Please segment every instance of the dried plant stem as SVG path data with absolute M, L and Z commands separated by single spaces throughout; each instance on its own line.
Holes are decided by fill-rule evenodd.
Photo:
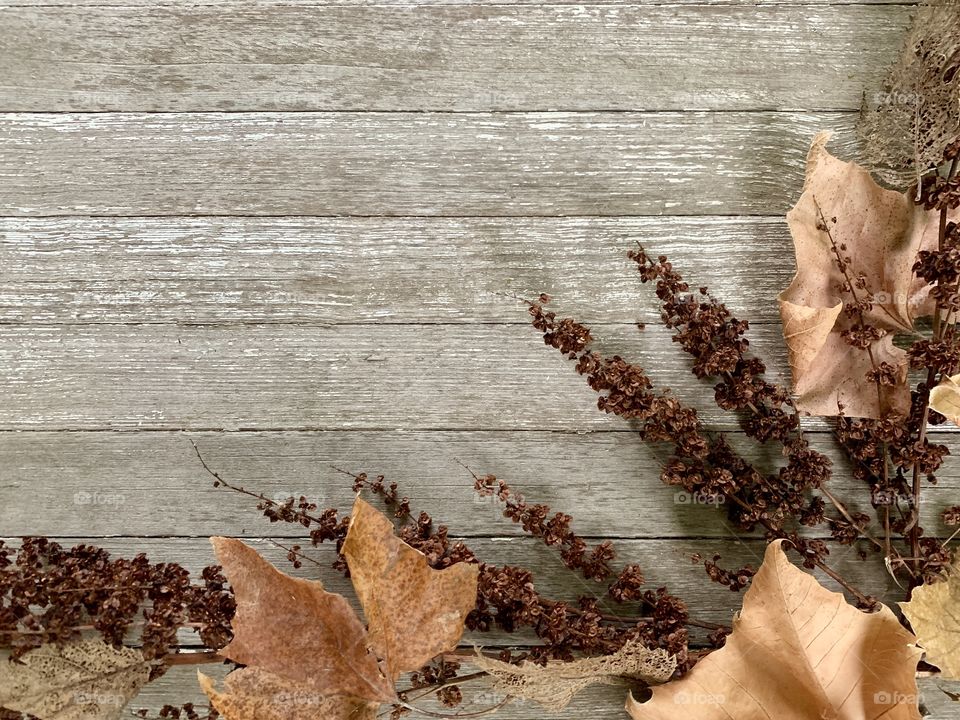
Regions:
M 188 438 L 204 470 L 214 478 L 220 486 L 239 493 L 248 496 L 273 507 L 280 507 L 281 504 L 272 499 L 267 497 L 261 493 L 250 491 L 241 486 L 234 485 L 227 481 L 219 474 L 209 467 L 201 454 L 197 445 L 192 438 Z M 298 509 L 296 512 L 298 516 L 310 521 L 317 523 L 323 523 L 322 519 Z M 272 544 L 279 546 L 277 542 Z
M 812 559 L 813 564 L 834 580 L 855 597 L 864 605 L 873 605 L 875 602 L 868 597 L 824 562 L 818 559 Z M 781 529 L 776 528 L 768 521 L 761 518 L 760 523 L 777 538 L 789 540 Z M 746 509 L 748 506 L 745 502 L 735 496 L 731 496 L 732 500 Z
M 828 237 L 832 249 L 836 258 L 837 267 L 842 273 L 854 302 L 858 307 L 860 301 L 857 295 L 854 282 L 847 269 L 847 264 L 843 259 L 840 248 L 835 240 L 820 206 L 814 196 L 813 201 L 817 211 L 821 227 Z M 881 415 L 884 414 L 882 390 L 878 366 L 872 348 L 869 344 L 866 349 L 875 377 L 875 382 L 878 399 L 878 405 Z M 857 318 L 861 327 L 866 327 L 863 311 L 857 308 Z
M 456 713 L 448 714 L 429 711 L 415 706 L 410 703 L 435 694 L 445 688 L 466 683 L 489 675 L 486 671 L 479 671 L 470 674 L 451 678 L 443 682 L 426 687 L 409 688 L 398 692 L 401 697 L 416 690 L 424 691 L 398 704 L 407 709 L 419 714 L 430 717 L 450 719 L 455 718 L 467 718 L 480 717 L 494 713 L 512 700 L 511 696 L 507 696 L 494 705 L 479 711 L 467 713 Z M 389 708 L 378 713 L 377 717 L 381 717 L 391 712 Z
M 883 507 L 884 546 L 883 549 L 885 558 L 889 566 L 892 561 L 891 531 L 889 505 L 885 504 Z M 886 488 L 889 484 L 889 474 L 888 463 L 889 451 L 887 443 L 883 442 L 881 445 L 881 459 L 883 466 L 883 487 Z M 895 573 L 893 578 L 896 580 Z
M 425 691 L 409 699 L 414 701 L 427 696 L 447 687 L 463 684 L 489 675 L 486 671 L 478 671 L 470 674 L 451 678 L 441 683 L 429 686 L 411 687 L 397 692 L 401 696 L 419 690 Z M 456 657 L 463 657 L 468 658 L 476 656 L 473 652 L 465 652 L 463 653 L 456 653 Z M 453 653 L 444 653 L 444 655 L 453 655 Z
M 498 703 L 483 710 L 469 713 L 455 713 L 449 714 L 433 712 L 404 703 L 399 703 L 405 708 L 414 712 L 428 717 L 439 718 L 446 720 L 453 720 L 459 718 L 473 718 L 486 716 L 494 714 L 512 700 L 512 696 L 506 696 Z
M 315 559 L 310 557 L 300 550 L 296 549 L 292 546 L 287 546 L 281 543 L 271 539 L 267 539 L 267 541 L 278 548 L 319 567 L 324 568 L 324 565 Z
M 876 603 L 854 587 L 838 573 L 822 561 L 814 560 L 816 567 L 822 571 L 855 596 L 863 605 L 873 605 Z
M 819 490 L 834 506 L 841 515 L 849 522 L 856 527 L 855 522 L 844 504 L 824 486 L 820 486 Z M 864 529 L 860 533 L 862 537 L 870 542 L 879 549 L 884 549 L 884 544 L 879 541 L 871 535 Z
M 921 569 L 920 546 L 920 508 L 922 485 L 919 459 L 913 463 L 912 474 L 912 514 L 907 532 L 915 573 L 920 574 Z M 930 408 L 929 404 L 930 394 L 936 379 L 936 368 L 930 367 L 927 372 L 920 427 L 918 434 L 918 445 L 922 447 L 926 440 Z M 935 341 L 942 341 L 947 322 L 941 322 L 942 307 L 938 299 L 934 314 L 933 335 Z M 946 237 L 948 214 L 948 207 L 943 207 L 940 212 L 938 235 L 938 251 L 943 252 Z M 952 161 L 948 174 L 948 181 L 957 174 L 959 157 Z M 936 286 L 940 287 L 939 279 Z
M 730 631 L 729 627 L 723 625 L 692 619 L 688 617 L 684 623 L 685 625 L 707 629 L 714 631 L 719 630 Z M 615 614 L 601 614 L 598 615 L 603 621 L 633 624 L 644 621 L 645 617 L 621 617 Z M 456 462 L 468 472 L 476 483 L 482 479 L 467 465 L 457 458 Z M 512 497 L 499 500 L 505 507 L 516 509 L 519 501 Z M 583 615 L 576 607 L 567 606 L 566 611 L 575 615 Z M 541 600 L 541 605 L 550 608 L 555 607 L 560 604 Z M 567 569 L 574 570 L 566 565 Z
M 50 632 L 48 629 L 36 630 L 0 629 L 0 636 L 23 636 L 44 635 Z M 89 632 L 98 630 L 97 627 L 91 624 L 82 624 L 84 625 L 65 626 L 61 629 L 79 632 Z M 188 628 L 197 629 L 205 627 L 206 623 L 192 622 L 184 622 L 177 625 L 181 628 Z M 132 621 L 126 626 L 130 628 L 143 627 L 147 625 L 149 621 Z

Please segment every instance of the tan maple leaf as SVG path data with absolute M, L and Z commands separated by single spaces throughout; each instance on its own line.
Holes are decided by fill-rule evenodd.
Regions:
M 528 662 L 518 665 L 507 663 L 478 654 L 471 662 L 491 675 L 493 689 L 515 698 L 533 701 L 548 709 L 558 711 L 566 707 L 576 694 L 589 686 L 598 684 L 611 685 L 624 684 L 627 678 L 641 680 L 649 684 L 663 683 L 670 679 L 676 669 L 677 660 L 664 649 L 649 649 L 638 639 L 627 643 L 617 652 L 607 656 L 584 658 L 570 662 L 554 661 L 544 666 Z
M 98 639 L 81 639 L 63 645 L 45 644 L 24 654 L 20 659 L 0 662 L 0 707 L 34 716 L 43 720 L 117 720 L 127 704 L 149 680 L 151 665 L 139 650 L 112 646 Z
M 863 167 L 834 158 L 825 148 L 829 133 L 818 134 L 808 154 L 805 184 L 802 195 L 787 217 L 795 248 L 797 272 L 791 284 L 778 297 L 798 408 L 813 415 L 837 416 L 839 402 L 848 416 L 875 418 L 890 412 L 907 413 L 910 403 L 905 352 L 893 345 L 894 335 L 912 330 L 915 318 L 933 313 L 934 308 L 928 286 L 911 271 L 920 249 L 936 249 L 939 227 L 939 214 L 914 204 L 905 194 L 879 187 Z M 860 323 L 860 317 L 844 312 L 844 304 L 853 302 L 852 293 L 839 290 L 849 279 L 858 300 L 872 299 L 872 308 L 863 312 L 863 321 L 883 333 L 868 349 L 853 347 L 842 335 Z M 897 382 L 878 393 L 877 384 L 866 375 L 886 362 Z M 836 252 L 850 260 L 845 276 L 838 266 Z M 866 287 L 857 287 L 862 276 Z
M 627 709 L 634 720 L 731 720 L 880 720 L 920 720 L 915 673 L 921 650 L 912 645 L 915 638 L 902 627 L 888 607 L 868 615 L 848 604 L 842 595 L 823 588 L 814 578 L 790 563 L 777 540 L 768 545 L 762 565 L 744 597 L 743 606 L 724 647 L 706 656 L 683 678 L 652 689 L 652 699 L 641 704 L 628 695 Z
M 351 573 L 351 578 L 368 622 L 370 647 L 383 660 L 388 677 L 394 680 L 403 672 L 416 670 L 439 653 L 456 647 L 462 635 L 467 614 L 475 607 L 479 567 L 475 564 L 459 563 L 440 571 L 430 567 L 425 556 L 396 537 L 391 521 L 358 497 L 352 510 L 349 530 L 342 549 Z
M 960 557 L 949 570 L 945 580 L 916 588 L 912 591 L 911 600 L 900 605 L 926 655 L 926 660 L 939 668 L 945 678 L 960 680 Z
M 326 695 L 274 675 L 262 669 L 249 667 L 236 670 L 225 677 L 223 692 L 217 691 L 214 680 L 198 671 L 199 684 L 213 706 L 225 720 L 372 720 L 376 717 L 377 703 L 339 695 Z
M 276 569 L 253 549 L 236 539 L 213 537 L 212 542 L 219 562 L 234 591 L 237 607 L 232 623 L 235 638 L 219 653 L 241 664 L 257 667 L 290 682 L 326 695 L 346 695 L 378 702 L 389 702 L 396 698 L 393 683 L 381 673 L 377 660 L 368 650 L 367 636 L 363 625 L 344 597 L 324 590 L 321 582 L 290 577 Z

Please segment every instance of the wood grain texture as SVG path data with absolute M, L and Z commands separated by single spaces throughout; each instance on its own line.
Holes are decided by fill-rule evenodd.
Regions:
M 623 420 L 596 411 L 596 395 L 575 371 L 574 364 L 544 344 L 536 330 L 526 325 L 379 325 L 243 324 L 212 326 L 186 324 L 134 325 L 0 325 L 0 366 L 7 370 L 0 380 L 0 430 L 394 430 L 543 430 L 577 432 L 626 429 Z M 594 324 L 595 349 L 606 355 L 621 355 L 645 368 L 658 389 L 670 388 L 681 400 L 698 409 L 699 417 L 711 430 L 739 430 L 739 418 L 715 406 L 713 383 L 696 379 L 690 372 L 690 362 L 661 325 L 640 331 L 632 324 Z M 758 325 L 749 332 L 752 352 L 767 363 L 767 379 L 787 386 L 790 375 L 779 325 Z M 830 429 L 824 419 L 803 418 L 807 429 Z M 526 317 L 524 308 L 517 306 L 518 318 Z
M 652 286 L 642 284 L 626 252 L 640 240 L 653 252 L 667 249 L 674 264 L 695 286 L 706 285 L 752 323 L 780 323 L 770 290 L 789 285 L 794 269 L 789 231 L 781 218 L 576 217 L 568 218 L 136 218 L 96 219 L 0 218 L 0 261 L 4 281 L 0 287 L 0 323 L 325 323 L 526 323 L 527 316 L 506 294 L 531 298 L 548 291 L 560 304 L 574 305 L 583 322 L 618 320 L 656 322 L 660 315 Z
M 787 210 L 802 185 L 803 161 L 815 133 L 826 128 L 839 131 L 830 148 L 843 157 L 854 155 L 853 113 L 719 113 L 605 113 L 435 114 L 429 113 L 173 114 L 0 114 L 0 215 L 417 215 L 443 216 L 696 215 L 778 215 Z
M 0 9 L 31 7 L 54 8 L 78 7 L 91 8 L 125 8 L 129 7 L 150 8 L 162 7 L 175 9 L 200 7 L 261 9 L 265 12 L 277 7 L 311 8 L 317 6 L 341 6 L 356 7 L 379 6 L 422 6 L 473 5 L 482 7 L 508 5 L 532 6 L 581 5 L 580 0 L 479 0 L 418 0 L 414 4 L 407 0 L 0 0 Z M 705 6 L 741 6 L 766 7 L 786 5 L 812 6 L 829 5 L 872 5 L 879 4 L 912 5 L 901 0 L 637 0 L 631 4 L 646 6 L 671 6 L 682 5 Z M 619 5 L 623 0 L 593 0 L 590 5 Z
M 159 8 L 28 8 L 4 11 L 0 31 L 0 111 L 187 111 L 446 110 L 451 111 L 796 109 L 857 110 L 865 87 L 877 85 L 896 52 L 909 19 L 909 8 L 897 5 L 802 7 L 685 7 L 630 5 L 521 6 L 475 5 L 251 7 L 222 5 L 217 7 Z
M 497 720 L 557 720 L 561 718 L 600 720 L 623 720 L 626 716 L 623 710 L 625 693 L 623 688 L 595 686 L 578 695 L 562 714 L 548 714 L 540 707 L 531 703 L 514 702 L 491 716 Z M 173 697 L 179 702 L 192 701 L 200 707 L 204 706 L 205 700 L 197 685 L 195 668 L 178 667 L 156 682 L 148 684 L 130 707 L 158 707 Z M 960 688 L 960 683 L 921 678 L 918 682 L 925 708 L 930 714 L 925 716 L 926 720 L 957 720 L 957 704 L 944 693 L 943 689 L 956 693 Z M 468 697 L 474 693 L 480 696 L 478 700 L 468 702 L 466 712 L 478 712 L 488 709 L 502 699 L 500 695 L 484 690 L 485 686 L 464 685 L 464 695 Z M 225 669 L 217 666 L 204 666 L 204 673 L 219 679 L 225 674 Z M 417 704 L 432 712 L 444 712 L 445 708 L 435 703 L 424 701 Z
M 647 446 L 631 432 L 564 433 L 544 431 L 342 431 L 316 432 L 181 433 L 177 432 L 0 432 L 0 495 L 12 501 L 0 505 L 0 527 L 8 534 L 185 536 L 274 534 L 298 536 L 300 527 L 266 524 L 249 498 L 214 488 L 195 455 L 190 439 L 197 443 L 206 462 L 227 480 L 275 499 L 304 496 L 324 507 L 349 508 L 353 500 L 352 479 L 333 468 L 384 475 L 419 507 L 458 534 L 474 537 L 519 535 L 519 529 L 504 518 L 495 502 L 474 495 L 472 478 L 460 462 L 479 474 L 494 473 L 530 499 L 574 515 L 577 532 L 596 537 L 655 538 L 730 537 L 723 507 L 704 503 L 660 482 L 659 471 L 669 449 Z M 830 489 L 854 510 L 872 514 L 868 499 L 830 434 L 811 433 L 812 444 L 835 462 Z M 927 488 L 923 506 L 924 526 L 930 533 L 944 533 L 938 514 L 960 497 L 960 466 L 947 461 L 936 486 Z M 727 439 L 760 470 L 773 471 L 783 463 L 778 449 L 731 433 Z
M 544 345 L 534 328 L 520 325 L 359 325 L 325 326 L 300 324 L 208 326 L 164 325 L 126 325 L 0 326 L 0 366 L 7 370 L 0 380 L 0 429 L 221 429 L 542 430 L 573 432 L 625 429 L 623 421 L 596 411 L 596 396 L 565 358 Z M 646 367 L 654 381 L 699 409 L 702 420 L 714 429 L 736 430 L 737 418 L 714 405 L 712 383 L 700 382 L 689 372 L 689 361 L 662 327 L 652 325 L 642 332 L 630 324 L 593 326 L 597 349 L 609 355 L 620 354 Z M 751 348 L 768 363 L 768 378 L 786 382 L 788 369 L 779 326 L 763 325 L 751 331 Z M 822 420 L 810 418 L 809 428 L 827 428 Z M 523 307 L 517 307 L 518 318 L 526 317 Z

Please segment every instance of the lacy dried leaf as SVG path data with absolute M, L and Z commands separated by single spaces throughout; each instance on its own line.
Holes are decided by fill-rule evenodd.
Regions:
M 46 720 L 115 720 L 120 717 L 124 707 L 149 680 L 151 665 L 137 649 L 114 647 L 97 639 L 83 639 L 60 646 L 53 644 L 43 645 L 24 654 L 19 661 L 0 662 L 0 706 Z
M 942 164 L 946 147 L 960 134 L 960 3 L 940 1 L 926 4 L 918 12 L 897 62 L 891 68 L 881 90 L 863 111 L 857 129 L 862 141 L 865 163 L 880 178 L 893 186 L 905 188 L 917 181 L 918 176 Z
M 456 647 L 462 635 L 466 616 L 476 606 L 478 565 L 459 563 L 440 571 L 430 568 L 425 555 L 396 538 L 391 521 L 359 497 L 353 508 L 349 530 L 342 549 L 350 570 L 352 581 L 368 621 L 370 646 L 385 663 L 388 676 L 395 680 L 402 672 L 415 670 L 440 653 Z
M 927 661 L 939 667 L 944 677 L 960 681 L 960 558 L 949 571 L 944 581 L 918 587 L 913 590 L 910 602 L 900 603 L 901 608 L 909 621 L 919 644 L 925 651 Z
M 945 378 L 945 379 L 930 391 L 930 408 L 941 414 L 954 423 L 960 425 L 960 374 Z
M 319 694 L 316 689 L 302 686 L 279 677 L 259 668 L 242 668 L 231 673 L 225 678 L 223 692 L 218 691 L 212 678 L 198 672 L 199 684 L 215 709 L 227 720 L 374 720 L 379 704 L 345 696 L 334 696 Z
M 804 192 L 787 217 L 795 247 L 797 271 L 791 285 L 778 296 L 798 409 L 821 416 L 837 416 L 840 402 L 846 416 L 875 418 L 892 411 L 906 414 L 910 401 L 905 352 L 892 344 L 895 333 L 911 331 L 915 318 L 934 312 L 928 286 L 911 271 L 919 250 L 936 248 L 939 225 L 938 213 L 914 205 L 904 194 L 879 187 L 861 166 L 835 158 L 824 147 L 830 135 L 822 133 L 814 140 L 808 157 Z M 847 272 L 852 280 L 861 275 L 866 278 L 867 288 L 854 288 L 861 300 L 871 294 L 874 307 L 864 313 L 863 321 L 883 332 L 883 337 L 873 343 L 869 351 L 851 346 L 842 335 L 860 321 L 843 310 L 844 302 L 853 302 L 850 292 L 839 292 L 845 278 L 838 266 L 830 235 L 843 256 L 853 259 Z M 897 382 L 878 391 L 875 382 L 867 377 L 867 373 L 884 362 L 894 368 Z M 822 229 L 821 217 L 826 220 L 829 234 Z
M 368 652 L 368 641 L 363 625 L 344 597 L 325 591 L 320 582 L 294 578 L 279 571 L 251 548 L 236 539 L 217 537 L 211 539 L 219 562 L 235 593 L 237 607 L 233 621 L 234 639 L 219 653 L 241 664 L 258 667 L 285 680 L 326 694 L 347 695 L 379 702 L 389 702 L 396 697 L 393 685 L 380 671 L 376 658 Z
M 548 709 L 558 711 L 566 707 L 576 694 L 589 686 L 597 684 L 615 685 L 623 683 L 625 678 L 637 679 L 651 685 L 666 682 L 676 670 L 677 660 L 664 649 L 650 649 L 637 640 L 632 640 L 617 652 L 607 656 L 580 659 L 572 662 L 551 662 L 544 666 L 526 662 L 520 665 L 506 663 L 477 654 L 472 663 L 490 674 L 494 689 L 505 695 L 535 702 Z
M 777 540 L 768 545 L 763 562 L 744 598 L 743 606 L 724 647 L 703 658 L 684 678 L 653 688 L 651 700 L 641 704 L 628 695 L 627 708 L 634 720 L 675 720 L 678 716 L 690 720 L 816 720 L 822 718 L 843 720 L 920 720 L 915 673 L 920 651 L 910 644 L 916 639 L 900 625 L 889 607 L 868 615 L 848 604 L 842 595 L 823 588 L 814 578 L 790 563 Z

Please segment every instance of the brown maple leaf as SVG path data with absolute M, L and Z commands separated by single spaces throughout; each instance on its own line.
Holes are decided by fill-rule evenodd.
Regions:
M 814 578 L 790 563 L 777 540 L 768 545 L 763 562 L 744 598 L 743 607 L 723 648 L 704 657 L 684 678 L 653 688 L 651 700 L 641 704 L 628 695 L 627 708 L 634 720 L 731 720 L 880 720 L 920 720 L 915 672 L 921 651 L 914 646 L 915 638 L 901 626 L 889 608 L 883 606 L 879 612 L 866 614 L 848 604 L 842 595 L 823 588 Z
M 928 287 L 912 270 L 919 250 L 937 248 L 939 214 L 916 205 L 905 194 L 881 188 L 861 166 L 835 158 L 824 148 L 830 135 L 822 133 L 816 137 L 809 152 L 803 194 L 787 216 L 795 248 L 797 271 L 791 285 L 778 296 L 798 409 L 815 415 L 835 416 L 841 403 L 846 416 L 876 418 L 888 412 L 908 413 L 910 401 L 905 352 L 893 345 L 894 334 L 912 331 L 915 318 L 933 313 L 934 307 Z M 882 335 L 866 348 L 853 347 L 843 335 L 851 331 L 856 332 L 861 321 Z M 893 384 L 879 388 L 867 373 L 886 364 Z M 861 313 L 846 313 L 844 303 L 853 304 L 855 299 L 873 303 Z M 850 259 L 844 274 L 839 267 L 837 255 Z
M 211 538 L 217 557 L 235 593 L 237 608 L 232 623 L 235 636 L 220 654 L 248 667 L 228 675 L 223 692 L 217 691 L 212 680 L 201 675 L 200 684 L 216 708 L 229 720 L 323 717 L 333 720 L 369 720 L 381 703 L 397 703 L 394 681 L 402 671 L 418 669 L 436 655 L 455 648 L 463 632 L 465 618 L 476 604 L 478 566 L 459 563 L 441 571 L 430 568 L 424 555 L 395 537 L 391 521 L 358 497 L 353 510 L 350 529 L 343 548 L 354 585 L 370 625 L 367 631 L 344 597 L 324 590 L 320 582 L 287 577 L 240 540 L 219 537 Z
M 376 657 L 369 652 L 366 632 L 361 622 L 345 598 L 337 594 L 326 592 L 320 582 L 290 577 L 276 569 L 253 549 L 236 539 L 213 537 L 212 542 L 219 562 L 235 593 L 237 608 L 232 623 L 235 638 L 219 652 L 235 662 L 257 667 L 281 678 L 326 695 L 346 695 L 378 702 L 389 702 L 395 699 L 394 684 L 381 673 Z
M 459 563 L 440 571 L 430 568 L 425 556 L 396 537 L 391 521 L 359 497 L 353 508 L 349 530 L 342 549 L 351 573 L 351 578 L 368 622 L 370 647 L 384 662 L 386 674 L 394 681 L 402 672 L 415 670 L 440 653 L 455 647 L 461 638 L 467 614 L 475 607 L 479 567 L 475 564 Z

